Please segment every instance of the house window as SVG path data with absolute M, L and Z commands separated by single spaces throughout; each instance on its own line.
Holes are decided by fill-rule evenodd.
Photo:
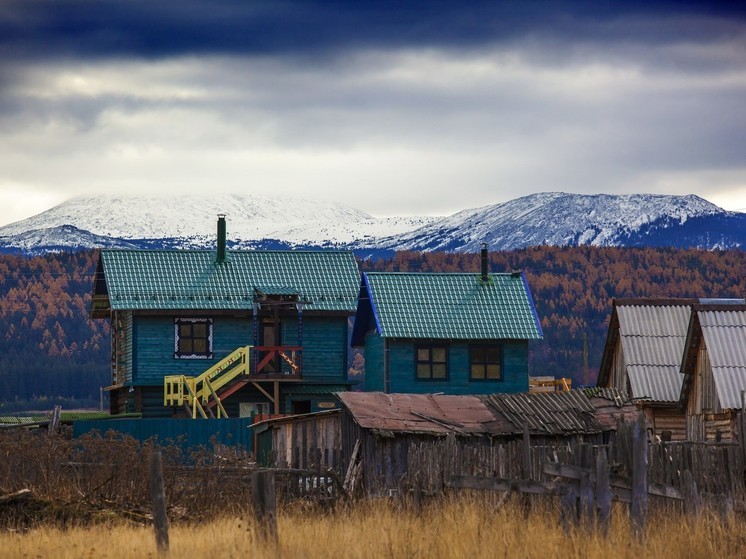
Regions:
M 443 346 L 421 346 L 416 348 L 416 377 L 418 380 L 439 379 L 447 379 L 448 375 L 447 366 L 447 349 Z
M 213 320 L 208 318 L 176 318 L 175 326 L 174 357 L 178 359 L 211 359 L 213 356 Z
M 502 352 L 500 346 L 474 346 L 470 348 L 470 380 L 502 380 L 502 369 L 501 365 L 502 359 Z

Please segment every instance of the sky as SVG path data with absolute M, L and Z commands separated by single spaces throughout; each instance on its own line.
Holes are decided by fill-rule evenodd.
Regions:
M 0 225 L 24 219 L 76 195 L 161 193 L 166 195 L 226 193 L 278 194 L 339 201 L 378 217 L 402 215 L 449 215 L 459 210 L 496 204 L 536 192 L 696 194 L 727 210 L 746 211 L 746 8 L 723 2 L 597 0 L 586 2 L 516 0 L 503 2 L 385 1 L 256 2 L 251 0 L 1 0 L 0 5 Z

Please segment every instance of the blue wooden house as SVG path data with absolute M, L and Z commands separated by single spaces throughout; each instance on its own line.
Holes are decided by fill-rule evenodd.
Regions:
M 95 279 L 90 317 L 111 320 L 112 383 L 108 388 L 111 413 L 140 412 L 143 417 L 247 417 L 257 413 L 305 413 L 336 406 L 332 393 L 348 389 L 349 320 L 355 310 L 360 275 L 352 251 L 227 251 L 224 216 L 219 216 L 217 250 L 101 250 Z
M 352 337 L 352 346 L 365 348 L 365 391 L 379 391 L 387 393 L 487 394 L 501 392 L 527 392 L 529 388 L 528 367 L 528 342 L 544 337 L 524 273 L 488 273 L 486 248 L 482 253 L 482 273 L 401 273 L 373 272 L 363 273 Z

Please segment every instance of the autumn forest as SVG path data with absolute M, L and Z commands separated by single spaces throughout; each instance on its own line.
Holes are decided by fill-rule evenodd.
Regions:
M 492 272 L 525 270 L 544 333 L 544 341 L 532 342 L 529 367 L 531 376 L 571 376 L 575 385 L 594 382 L 603 351 L 612 297 L 746 297 L 746 252 L 658 249 L 573 247 L 541 247 L 489 254 Z M 109 384 L 110 335 L 107 320 L 89 320 L 88 311 L 97 255 L 95 251 L 36 256 L 0 255 L 0 414 L 31 409 L 49 409 L 53 403 L 61 403 L 65 408 L 99 406 L 100 387 Z M 479 254 L 399 252 L 391 259 L 360 261 L 361 271 L 475 272 L 479 271 Z M 352 361 L 351 374 L 361 370 L 361 358 Z

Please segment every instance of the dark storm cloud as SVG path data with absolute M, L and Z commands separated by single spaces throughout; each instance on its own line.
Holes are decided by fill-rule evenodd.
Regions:
M 313 192 L 380 215 L 454 212 L 465 207 L 489 204 L 537 191 L 696 193 L 742 209 L 746 195 L 743 146 L 746 142 L 746 19 L 735 3 L 594 1 L 426 2 L 281 2 L 165 0 L 0 0 L 0 223 L 27 216 L 3 210 L 32 191 L 49 202 L 64 193 L 152 191 L 203 192 L 205 185 L 229 191 Z
M 125 1 L 85 0 L 5 0 L 0 8 L 0 52 L 6 57 L 28 58 L 64 56 L 89 58 L 108 57 L 165 57 L 189 54 L 278 54 L 311 55 L 344 49 L 400 47 L 404 46 L 475 47 L 537 34 L 562 40 L 628 41 L 631 31 L 638 42 L 655 43 L 684 39 L 697 40 L 729 32 L 720 25 L 704 24 L 682 28 L 654 25 L 662 17 L 692 17 L 729 22 L 743 21 L 744 11 L 735 5 L 707 2 L 628 2 L 610 1 L 574 2 L 526 1 L 495 2 L 383 1 L 256 2 L 243 0 L 219 0 L 198 2 L 194 0 L 129 0 Z M 622 19 L 638 20 L 636 25 L 622 29 L 607 24 Z

